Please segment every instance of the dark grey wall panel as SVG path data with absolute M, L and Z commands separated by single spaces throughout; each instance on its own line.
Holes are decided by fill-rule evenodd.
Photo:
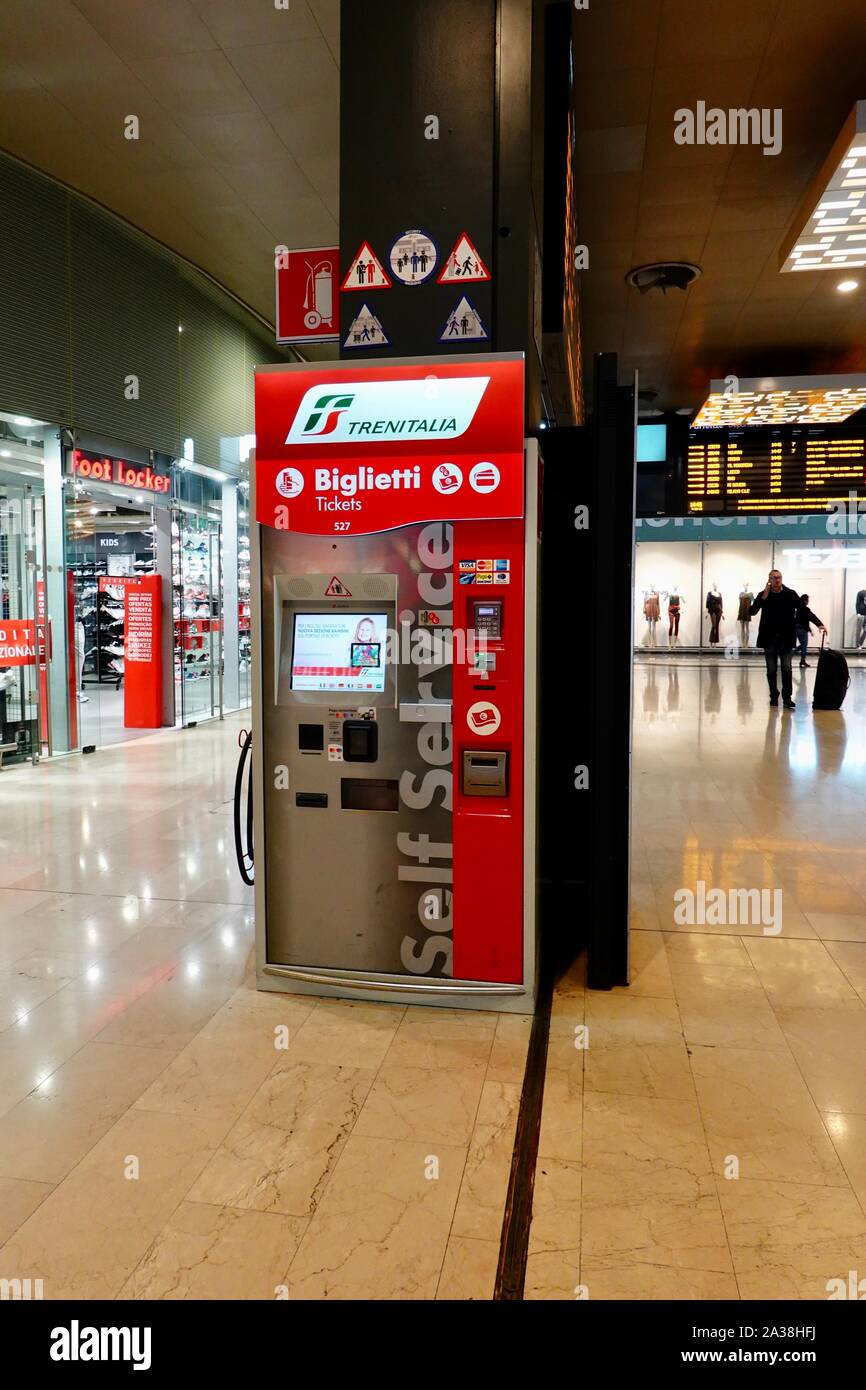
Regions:
M 0 411 L 20 413 L 116 440 L 118 444 L 180 455 L 184 438 L 193 437 L 196 461 L 220 468 L 220 437 L 253 433 L 253 365 L 287 357 L 255 322 L 208 278 L 144 235 L 83 198 L 19 162 L 0 155 Z M 125 379 L 132 374 L 138 378 L 139 399 L 126 399 Z

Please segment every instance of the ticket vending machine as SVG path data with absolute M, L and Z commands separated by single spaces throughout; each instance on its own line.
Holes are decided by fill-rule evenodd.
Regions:
M 536 445 L 523 439 L 523 358 L 518 353 L 484 356 L 275 365 L 256 372 L 256 451 L 253 468 L 253 796 L 255 809 L 257 978 L 262 989 L 531 1013 L 536 981 L 536 775 L 539 495 Z

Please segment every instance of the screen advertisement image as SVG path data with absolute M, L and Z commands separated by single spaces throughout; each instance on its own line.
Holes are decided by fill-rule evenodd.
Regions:
M 291 684 L 292 691 L 342 691 L 383 693 L 385 688 L 385 656 L 387 633 L 387 613 L 370 614 L 341 612 L 337 613 L 294 613 L 294 624 Z

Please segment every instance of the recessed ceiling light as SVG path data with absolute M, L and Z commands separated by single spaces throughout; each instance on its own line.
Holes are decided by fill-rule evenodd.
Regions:
M 13 423 L 18 426 L 23 426 L 25 427 L 37 425 L 39 422 L 29 417 L 17 416 L 13 418 Z
M 859 284 L 858 280 L 847 279 L 839 282 L 836 287 L 837 292 L 846 294 L 854 291 L 858 288 Z
M 5 449 L 0 451 L 0 457 L 8 458 L 11 457 L 11 451 Z
M 822 167 L 799 206 L 790 230 L 781 248 L 779 265 L 782 272 L 866 267 L 866 101 L 862 100 L 856 103 Z

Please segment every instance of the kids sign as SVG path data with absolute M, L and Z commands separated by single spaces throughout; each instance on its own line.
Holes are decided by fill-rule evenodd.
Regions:
M 256 372 L 256 521 L 283 530 L 322 535 L 372 533 L 423 521 L 523 517 L 523 432 L 524 364 L 520 353 L 381 363 L 367 360 L 263 367 Z
M 170 494 L 171 480 L 169 475 L 157 473 L 149 466 L 145 467 L 116 458 L 88 453 L 75 448 L 71 453 L 70 470 L 74 476 L 96 482 L 112 483 L 165 496 Z

